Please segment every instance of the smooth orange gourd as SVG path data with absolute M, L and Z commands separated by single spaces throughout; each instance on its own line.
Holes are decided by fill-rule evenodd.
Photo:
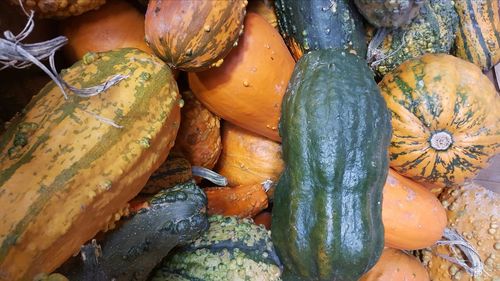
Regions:
M 447 219 L 445 210 L 437 198 L 427 189 L 421 185 L 413 181 L 398 174 L 394 170 L 390 169 L 383 192 L 382 215 L 385 232 L 385 244 L 389 247 L 408 250 L 421 249 L 432 245 L 441 238 L 447 223 Z
M 274 28 L 260 15 L 250 12 L 245 18 L 243 35 L 238 42 L 238 46 L 233 49 L 219 67 L 212 68 L 206 71 L 189 73 L 189 85 L 196 97 L 210 110 L 225 120 L 248 130 L 279 142 L 278 126 L 281 109 L 281 102 L 294 67 L 295 63 L 278 31 Z
M 385 248 L 382 253 L 381 257 L 372 269 L 364 275 L 362 277 L 359 281 L 429 281 L 429 275 L 424 267 L 416 258 L 405 253 L 400 250 L 389 248 Z
M 79 16 L 71 17 L 60 22 L 60 27 L 64 36 L 68 37 L 68 43 L 64 49 L 66 56 L 72 61 L 76 61 L 82 58 L 85 53 L 106 51 L 118 48 L 129 47 L 137 48 L 152 54 L 144 39 L 144 15 L 131 5 L 125 1 L 117 0 L 109 1 L 97 10 L 91 11 Z

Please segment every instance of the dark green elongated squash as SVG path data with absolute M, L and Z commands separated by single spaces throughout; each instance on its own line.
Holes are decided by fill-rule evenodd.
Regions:
M 382 189 L 388 173 L 388 147 L 391 136 L 390 114 L 375 82 L 372 72 L 362 58 L 334 49 L 309 52 L 300 59 L 294 70 L 283 101 L 280 128 L 285 169 L 277 185 L 272 213 L 272 239 L 285 270 L 283 280 L 339 280 L 350 281 L 357 280 L 376 263 L 384 246 L 384 231 L 381 214 Z
M 364 58 L 367 49 L 363 24 L 361 15 L 357 12 L 356 8 L 349 0 L 309 0 L 306 5 L 304 1 L 296 0 L 276 0 L 275 4 L 279 27 L 279 29 L 294 57 L 297 61 L 304 53 L 314 50 L 332 48 L 343 48 Z
M 418 57 L 427 53 L 449 53 L 455 38 L 455 33 L 458 23 L 458 17 L 453 4 L 450 0 L 429 0 L 420 8 L 420 12 L 416 18 L 414 18 L 410 24 L 389 31 L 381 43 L 372 50 L 369 44 L 369 56 L 368 60 L 372 62 L 371 66 L 378 76 L 383 76 L 407 60 Z M 378 40 L 375 37 L 374 41 Z
M 420 6 L 427 0 L 353 0 L 360 12 L 368 22 L 377 27 L 399 27 L 409 23 L 418 13 Z
M 240 219 L 236 217 L 215 215 L 209 218 L 210 229 L 192 243 L 174 250 L 164 261 L 160 267 L 153 273 L 151 281 L 194 280 L 212 281 L 231 280 L 256 280 L 267 281 L 280 280 L 281 272 L 280 268 L 281 264 L 277 256 L 268 231 L 263 226 L 255 225 L 251 219 Z
M 188 243 L 200 236 L 208 227 L 208 221 L 206 211 L 207 198 L 202 190 L 192 180 L 168 189 L 162 190 L 150 200 L 149 206 L 125 221 L 121 226 L 106 234 L 103 241 L 98 245 L 94 242 L 82 246 L 81 254 L 68 262 L 59 271 L 72 280 L 84 281 L 107 280 L 132 280 L 136 281 L 146 280 L 151 271 L 175 246 Z

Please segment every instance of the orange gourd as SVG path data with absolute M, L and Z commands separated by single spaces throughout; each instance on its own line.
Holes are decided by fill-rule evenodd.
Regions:
M 432 245 L 441 238 L 447 223 L 447 219 L 445 210 L 436 197 L 427 189 L 421 185 L 406 178 L 398 174 L 394 170 L 390 169 L 383 192 L 382 215 L 385 232 L 385 244 L 389 247 L 408 250 L 421 249 Z
M 262 211 L 261 213 L 257 214 L 254 218 L 254 223 L 258 225 L 263 225 L 266 229 L 270 230 L 271 229 L 272 217 L 272 213 L 268 211 Z
M 220 124 L 220 118 L 211 112 L 193 96 L 192 92 L 186 91 L 182 93 L 184 105 L 181 111 L 182 117 L 179 131 L 176 138 L 176 143 L 173 149 L 180 151 L 187 160 L 194 166 L 200 166 L 211 170 L 216 164 L 222 149 L 221 143 Z
M 66 56 L 72 61 L 76 61 L 82 58 L 85 53 L 106 51 L 118 48 L 129 47 L 137 48 L 152 54 L 144 39 L 144 16 L 130 4 L 125 1 L 117 0 L 111 0 L 97 10 L 91 11 L 79 16 L 71 17 L 60 22 L 60 27 L 64 36 L 68 37 L 68 43 L 64 49 Z
M 206 196 L 207 194 L 208 203 L 207 207 L 209 215 L 237 216 L 243 218 L 248 218 L 253 217 L 264 209 L 268 207 L 268 198 L 266 192 L 267 183 L 258 184 L 242 185 L 234 187 L 209 187 L 204 189 Z
M 280 144 L 271 140 L 234 125 L 226 122 L 222 127 L 222 151 L 215 171 L 226 177 L 230 186 L 245 185 L 257 183 L 267 180 L 276 181 L 284 167 L 284 163 L 281 157 L 281 148 Z
M 269 24 L 262 16 L 249 12 L 245 19 L 243 36 L 239 39 L 237 47 L 233 48 L 220 67 L 212 68 L 206 71 L 189 73 L 189 85 L 195 95 L 208 109 L 224 119 L 243 128 L 276 141 L 280 140 L 278 132 L 278 125 L 281 109 L 281 102 L 295 63 L 278 31 Z
M 429 274 L 420 262 L 416 258 L 405 253 L 400 250 L 389 248 L 385 248 L 382 253 L 381 257 L 372 269 L 364 275 L 363 275 L 359 281 L 429 281 Z
M 441 187 L 457 186 L 472 178 L 487 165 L 489 159 L 500 151 L 500 110 L 500 99 L 493 85 L 476 65 L 447 54 L 427 54 L 418 58 L 408 60 L 383 78 L 379 85 L 382 94 L 392 114 L 393 132 L 390 149 L 390 166 L 403 175 L 411 178 L 416 181 L 428 183 Z

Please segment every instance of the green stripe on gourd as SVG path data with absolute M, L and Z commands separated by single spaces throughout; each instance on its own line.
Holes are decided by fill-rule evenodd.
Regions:
M 458 23 L 458 16 L 451 1 L 445 0 L 430 0 L 421 7 L 419 15 L 408 25 L 388 31 L 387 34 L 380 45 L 374 47 L 370 44 L 368 53 L 368 58 L 372 68 L 378 76 L 383 76 L 398 66 L 406 60 L 420 56 L 426 53 L 449 53 L 453 43 Z

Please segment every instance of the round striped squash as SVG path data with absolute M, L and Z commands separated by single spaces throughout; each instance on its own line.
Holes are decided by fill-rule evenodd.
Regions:
M 500 150 L 500 100 L 493 85 L 477 66 L 458 58 L 444 54 L 428 54 L 421 57 L 407 61 L 384 77 L 379 86 L 388 106 L 392 113 L 393 134 L 391 142 L 390 153 L 391 167 L 400 173 L 417 181 L 430 183 L 440 187 L 458 185 L 475 176 L 479 170 L 487 165 L 488 159 Z
M 61 73 L 62 79 L 76 87 L 88 87 L 101 83 L 113 75 L 120 74 L 129 76 L 95 97 L 83 98 L 70 94 L 66 100 L 60 90 L 53 82 L 46 85 L 31 101 L 22 114 L 12 121 L 8 129 L 0 138 L 0 280 L 30 280 L 37 274 L 42 272 L 49 273 L 78 251 L 81 245 L 105 227 L 108 220 L 141 190 L 150 176 L 166 158 L 175 138 L 179 125 L 180 113 L 178 88 L 168 67 L 159 59 L 136 49 L 122 49 L 103 53 L 88 53 L 84 59 Z M 110 119 L 121 127 L 117 128 L 103 121 L 100 117 Z

